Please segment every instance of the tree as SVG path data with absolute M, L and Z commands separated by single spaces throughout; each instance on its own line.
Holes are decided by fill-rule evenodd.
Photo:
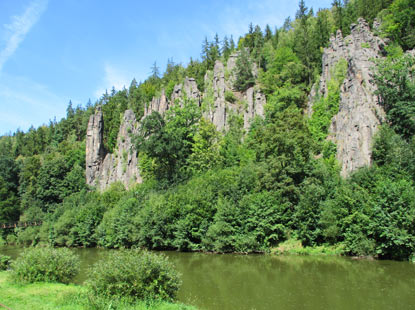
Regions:
M 384 108 L 388 119 L 391 123 L 392 128 L 399 134 L 406 139 L 410 139 L 415 133 L 415 56 L 407 55 L 395 58 L 388 58 L 382 61 L 378 62 L 375 78 L 378 88 L 377 94 L 380 95 L 380 103 Z
M 66 109 L 67 113 L 67 119 L 68 119 L 74 116 L 74 110 L 72 105 L 72 101 L 70 100 L 68 104 L 67 111 Z
M 260 178 L 261 182 L 261 189 L 280 192 L 282 197 L 289 200 L 292 204 L 297 204 L 299 197 L 299 186 L 307 174 L 308 166 L 310 162 L 313 143 L 312 139 L 300 109 L 292 105 L 284 110 L 269 117 L 265 125 L 254 131 L 250 137 L 249 143 L 251 148 L 256 151 L 256 161 L 262 166 L 262 170 Z
M 220 146 L 220 137 L 213 123 L 210 122 L 204 118 L 201 118 L 197 128 L 194 138 L 194 142 L 192 145 L 192 152 L 189 157 L 188 161 L 189 169 L 192 170 L 192 174 L 202 172 L 213 168 L 217 166 L 221 161 L 221 157 L 219 152 Z
M 244 47 L 240 52 L 240 53 L 236 61 L 235 70 L 236 79 L 233 86 L 236 90 L 241 91 L 245 91 L 250 87 L 254 85 L 255 81 L 254 77 L 252 73 L 252 66 L 250 58 L 247 50 Z
M 269 25 L 270 24 L 267 24 L 265 29 L 265 33 L 264 37 L 265 41 L 269 41 L 271 40 L 273 35 L 272 36 L 272 31 Z
M 304 80 L 305 76 L 305 70 L 299 59 L 289 47 L 281 47 L 276 50 L 275 53 L 270 54 L 267 60 L 266 72 L 262 73 L 260 76 L 261 87 L 266 94 L 272 94 L 280 88 L 286 85 L 290 87 L 293 85 L 301 84 Z
M 229 60 L 228 59 L 232 51 L 230 46 L 229 41 L 227 36 L 225 36 L 223 42 L 221 52 L 225 59 L 225 60 Z
M 395 0 L 386 12 L 386 13 L 383 19 L 384 23 L 383 23 L 382 27 L 385 31 L 389 37 L 398 42 L 402 47 L 405 50 L 413 49 L 415 46 L 415 17 L 414 0 Z
M 179 181 L 186 178 L 186 164 L 189 157 L 192 152 L 192 146 L 197 128 L 196 124 L 199 120 L 201 116 L 200 109 L 196 104 L 189 102 L 185 102 L 183 106 L 175 105 L 168 111 L 164 117 L 158 113 L 154 112 L 143 120 L 139 133 L 134 139 L 137 150 L 144 153 L 155 161 L 155 176 L 157 180 L 167 182 L 165 185 Z
M 336 30 L 341 30 L 343 33 L 343 8 L 342 1 L 340 0 L 333 0 L 332 5 L 332 6 L 334 10 L 334 17 Z

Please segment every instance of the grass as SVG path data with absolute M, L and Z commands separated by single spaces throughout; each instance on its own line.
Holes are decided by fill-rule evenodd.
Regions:
M 0 274 L 0 304 L 4 305 L 13 310 L 26 309 L 51 310 L 59 309 L 62 310 L 100 309 L 135 310 L 197 310 L 193 307 L 184 305 L 165 302 L 158 302 L 150 303 L 140 302 L 132 304 L 122 300 L 115 300 L 99 301 L 95 300 L 91 301 L 88 297 L 86 288 L 82 286 L 70 284 L 69 285 L 54 283 L 40 283 L 21 285 L 11 282 L 8 271 L 2 271 Z
M 295 239 L 289 239 L 279 244 L 279 246 L 271 250 L 271 253 L 279 255 L 342 255 L 344 251 L 342 245 L 330 246 L 332 245 L 324 245 L 312 247 L 304 247 L 300 241 Z

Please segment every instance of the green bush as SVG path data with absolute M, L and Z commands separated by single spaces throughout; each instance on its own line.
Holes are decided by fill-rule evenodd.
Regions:
M 132 250 L 121 250 L 111 252 L 104 261 L 97 262 L 92 268 L 90 274 L 90 278 L 87 283 L 88 288 L 92 294 L 98 297 L 109 298 L 125 297 L 137 300 L 174 300 L 181 283 L 179 275 L 165 256 L 151 253 L 146 251 Z
M 11 257 L 5 255 L 1 255 L 0 253 L 0 271 L 2 270 L 6 270 L 10 264 Z
M 228 90 L 226 90 L 225 93 L 225 100 L 230 103 L 234 103 L 238 100 L 237 99 L 233 92 Z
M 18 282 L 24 283 L 43 282 L 55 282 L 68 283 L 79 272 L 80 264 L 79 257 L 67 248 L 61 248 L 57 249 L 53 248 L 28 248 L 11 264 L 13 278 Z

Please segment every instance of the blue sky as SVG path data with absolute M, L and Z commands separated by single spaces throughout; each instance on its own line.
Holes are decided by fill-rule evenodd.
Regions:
M 69 99 L 76 105 L 85 105 L 89 98 L 94 103 L 106 89 L 128 87 L 134 76 L 138 81 L 147 79 L 154 61 L 164 71 L 168 57 L 179 63 L 187 64 L 190 58 L 200 58 L 201 43 L 206 35 L 210 41 L 217 32 L 222 39 L 226 35 L 233 35 L 235 39 L 247 32 L 249 23 L 258 24 L 263 28 L 267 23 L 273 27 L 281 26 L 287 16 L 294 17 L 299 1 L 281 0 L 240 0 L 236 1 L 212 0 L 141 1 L 79 0 L 0 0 L 0 134 L 13 132 L 18 128 L 25 131 L 32 125 L 37 126 L 47 123 L 56 116 L 57 121 L 65 116 Z M 306 5 L 315 9 L 329 7 L 332 0 L 307 0 Z

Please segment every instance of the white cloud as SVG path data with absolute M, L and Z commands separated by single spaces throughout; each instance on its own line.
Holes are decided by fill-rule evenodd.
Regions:
M 111 91 L 113 87 L 117 90 L 122 90 L 124 87 L 128 88 L 134 76 L 128 72 L 123 71 L 107 63 L 104 66 L 104 72 L 105 74 L 101 85 L 95 92 L 95 97 L 100 98 L 104 94 L 106 90 L 109 92 Z
M 36 0 L 31 2 L 25 10 L 22 15 L 12 17 L 12 23 L 3 25 L 7 32 L 6 38 L 4 44 L 4 48 L 0 50 L 0 72 L 2 71 L 3 67 L 6 62 L 14 53 L 24 39 L 27 34 L 30 30 L 36 23 L 39 19 L 43 12 L 46 10 L 48 2 L 47 0 Z

